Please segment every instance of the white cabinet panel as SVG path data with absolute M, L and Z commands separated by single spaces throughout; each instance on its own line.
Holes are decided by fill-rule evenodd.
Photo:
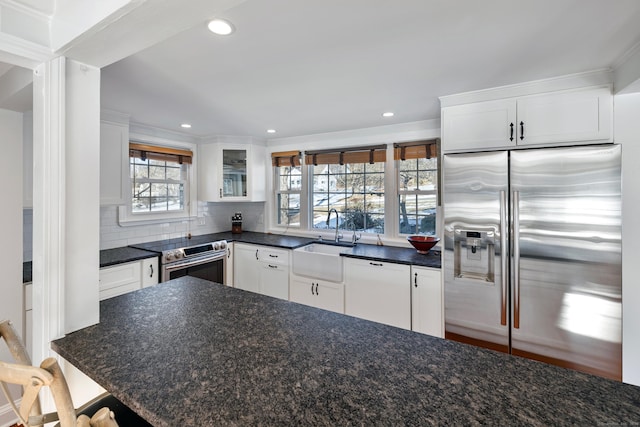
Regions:
M 289 299 L 289 266 L 290 250 L 281 249 L 258 245 L 247 244 L 234 242 L 234 287 L 283 299 Z
M 237 241 L 234 245 L 234 287 L 254 292 L 259 292 L 259 278 L 261 270 L 258 254 L 259 250 L 259 246 L 237 243 Z
M 141 261 L 142 287 L 146 287 L 156 285 L 159 281 L 159 277 L 160 273 L 158 267 L 158 260 L 157 256 L 152 258 L 148 258 Z
M 439 270 L 415 266 L 411 267 L 412 282 L 411 289 L 412 311 L 412 330 L 442 338 L 443 336 L 443 296 L 441 278 L 441 274 Z
M 613 99 L 610 86 L 602 86 L 566 91 L 560 91 L 548 93 L 444 107 L 442 111 L 442 151 L 471 151 L 532 145 L 541 146 L 579 142 L 595 143 L 612 141 Z
M 447 150 L 472 150 L 516 146 L 516 103 L 515 99 L 500 100 L 481 102 L 458 106 L 442 108 L 443 143 Z
M 299 303 L 331 311 L 339 313 L 344 313 L 344 284 L 338 283 L 328 282 L 316 279 L 303 277 L 292 274 L 290 277 L 290 300 Z
M 262 269 L 259 282 L 259 293 L 273 297 L 288 300 L 289 298 L 289 270 L 287 265 L 281 265 L 273 263 L 262 263 Z
M 410 267 L 407 265 L 347 258 L 344 262 L 345 274 L 345 313 L 357 317 L 407 329 L 411 329 L 411 306 Z
M 234 285 L 234 242 L 227 242 L 227 257 L 225 275 L 225 285 L 233 287 Z
M 210 144 L 200 144 L 198 151 L 199 162 L 198 167 L 198 199 L 204 201 L 264 201 L 266 196 L 266 151 L 263 146 L 252 144 L 240 144 L 212 143 Z
M 129 263 L 121 264 L 113 266 L 101 268 L 99 273 L 100 281 L 99 290 L 100 300 L 102 300 L 127 293 L 141 288 L 141 262 L 138 261 Z
M 612 98 L 608 88 L 600 88 L 593 90 L 540 95 L 520 98 L 517 102 L 518 144 L 537 144 L 597 140 L 610 140 L 611 136 Z
M 26 348 L 28 354 L 31 355 L 32 353 L 32 338 L 33 324 L 32 297 L 33 287 L 32 283 L 28 283 L 23 286 L 24 294 L 24 316 L 22 338 Z

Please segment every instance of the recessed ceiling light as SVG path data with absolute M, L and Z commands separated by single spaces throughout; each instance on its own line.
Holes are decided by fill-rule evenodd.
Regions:
M 187 128 L 185 129 L 191 128 L 191 124 L 186 123 L 182 123 L 180 126 L 183 128 Z
M 384 117 L 393 117 L 394 115 L 394 113 L 392 112 L 385 112 L 381 115 Z
M 275 129 L 268 129 L 267 132 L 268 133 L 272 134 L 277 132 L 276 131 Z
M 235 29 L 231 23 L 222 19 L 216 18 L 209 21 L 208 25 L 208 29 L 215 34 L 220 35 L 229 35 L 234 32 Z

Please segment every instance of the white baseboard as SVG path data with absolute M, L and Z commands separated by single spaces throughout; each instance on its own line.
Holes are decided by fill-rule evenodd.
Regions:
M 16 423 L 18 420 L 10 405 L 7 402 L 7 404 L 0 406 L 0 427 L 8 427 Z M 21 400 L 17 400 L 15 405 L 19 406 Z

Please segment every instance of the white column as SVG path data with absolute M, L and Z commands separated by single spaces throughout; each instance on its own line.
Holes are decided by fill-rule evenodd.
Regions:
M 64 332 L 65 236 L 65 153 L 64 149 L 65 127 L 65 58 L 61 57 L 39 65 L 34 71 L 33 93 L 34 97 L 33 114 L 34 127 L 33 140 L 34 171 L 33 182 L 33 359 L 35 364 L 52 355 L 49 345 L 51 340 L 62 336 Z
M 622 223 L 623 227 L 622 240 L 623 253 L 622 260 L 622 273 L 623 333 L 622 378 L 623 382 L 640 386 L 640 287 L 637 280 L 640 275 L 640 267 L 638 263 L 638 253 L 640 253 L 640 223 L 637 218 L 640 210 L 640 194 L 637 187 L 640 182 L 640 171 L 637 165 L 637 160 L 640 156 L 640 124 L 637 120 L 640 116 L 640 93 L 624 94 L 615 96 L 615 134 L 616 142 L 622 144 L 622 178 L 623 190 Z
M 78 329 L 97 323 L 99 319 L 98 286 L 99 262 L 99 99 L 100 70 L 60 57 L 36 67 L 34 74 L 34 159 L 33 236 L 33 303 L 34 335 L 33 360 L 39 361 L 53 354 L 50 348 L 50 341 Z

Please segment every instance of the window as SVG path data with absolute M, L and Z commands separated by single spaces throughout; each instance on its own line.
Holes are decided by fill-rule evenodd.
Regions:
M 397 162 L 398 182 L 399 234 L 423 234 L 436 235 L 436 213 L 438 190 L 438 149 L 439 139 L 433 140 L 394 144 L 394 157 Z
M 384 233 L 384 168 L 386 157 L 386 146 L 352 148 L 343 151 L 329 150 L 305 152 L 305 162 L 313 176 L 312 201 L 312 229 L 338 228 L 369 233 Z M 339 215 L 328 215 L 334 208 Z
M 130 173 L 132 186 L 131 209 L 132 214 L 172 212 L 185 212 L 188 201 L 188 166 L 191 162 L 191 151 L 130 143 Z
M 276 202 L 276 216 L 278 225 L 293 226 L 300 227 L 300 209 L 302 182 L 301 153 L 298 150 L 289 152 L 280 152 L 272 153 L 272 163 L 274 167 L 275 174 L 274 183 Z

